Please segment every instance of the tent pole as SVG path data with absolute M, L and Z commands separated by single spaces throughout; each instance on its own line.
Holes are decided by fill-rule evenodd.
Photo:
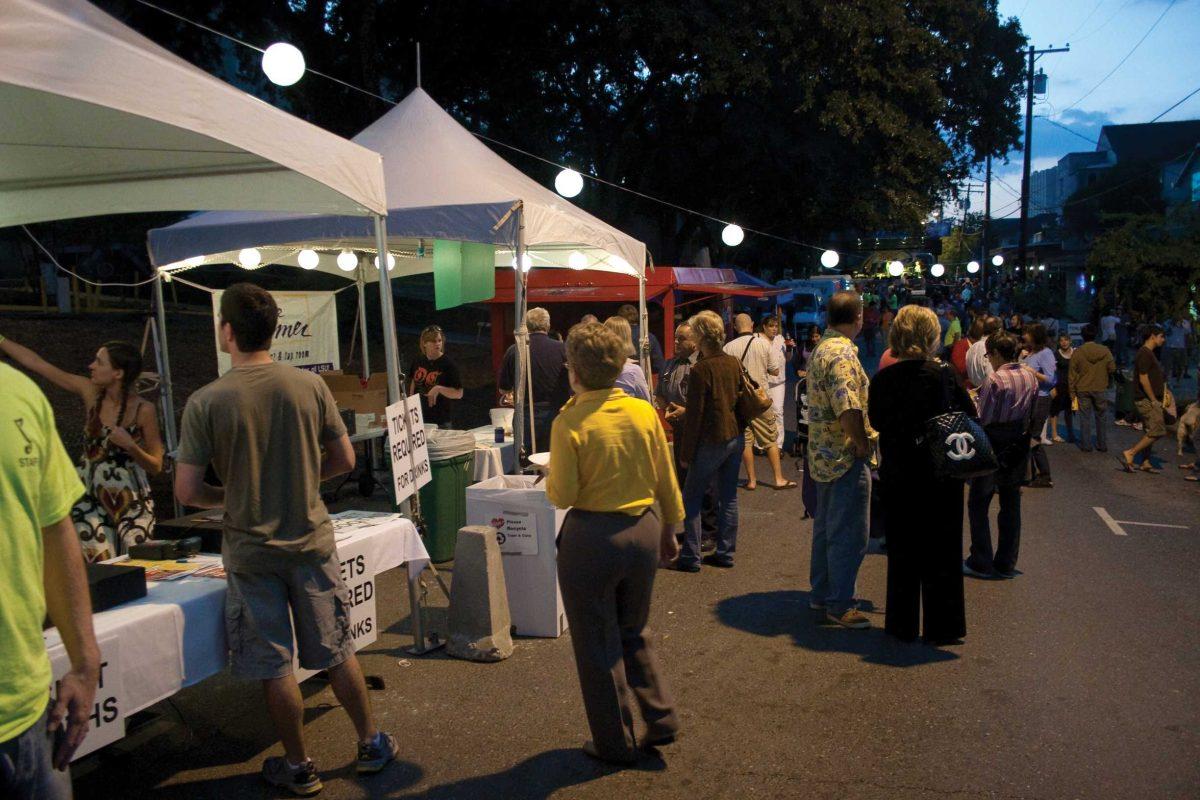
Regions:
M 653 379 L 651 370 L 648 319 L 648 313 L 646 299 L 646 289 L 645 268 L 643 264 L 642 272 L 638 277 L 639 303 L 639 360 L 648 384 L 652 383 Z
M 173 457 L 178 447 L 178 436 L 176 426 L 168 342 L 167 338 L 166 317 L 162 285 L 167 276 L 159 270 L 154 286 L 156 313 L 156 320 L 161 357 L 160 392 L 163 415 L 163 421 L 166 452 Z M 173 495 L 176 517 L 181 516 L 183 509 Z
M 358 320 L 361 343 L 361 357 L 362 363 L 361 374 L 364 381 L 370 377 L 370 365 L 368 345 L 368 333 L 366 307 L 365 285 L 362 275 L 362 266 L 360 261 L 358 273 L 356 280 L 358 296 Z
M 517 221 L 516 264 L 514 286 L 514 297 L 515 379 L 513 389 L 514 417 L 514 473 L 519 474 L 522 468 L 525 421 L 525 385 L 527 366 L 526 362 L 528 337 L 528 330 L 525 323 L 526 273 L 522 268 L 525 251 L 525 234 L 523 204 L 516 209 Z M 531 418 L 534 409 L 529 408 Z

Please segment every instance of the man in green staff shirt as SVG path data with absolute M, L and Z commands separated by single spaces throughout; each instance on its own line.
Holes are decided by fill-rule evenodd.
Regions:
M 58 800 L 72 796 L 66 768 L 88 731 L 100 669 L 100 655 L 93 631 L 90 602 L 81 548 L 70 517 L 71 508 L 84 490 L 59 438 L 50 404 L 32 381 L 6 364 L 0 364 L 0 687 L 0 797 Z M 42 624 L 47 614 L 60 631 L 72 668 L 60 681 L 55 702 L 50 704 L 51 666 L 42 636 Z

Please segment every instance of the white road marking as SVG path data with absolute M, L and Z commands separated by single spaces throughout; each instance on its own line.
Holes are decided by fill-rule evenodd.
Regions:
M 1188 526 L 1171 524 L 1134 521 L 1122 521 L 1116 520 L 1102 507 L 1093 507 L 1093 509 L 1110 530 L 1116 535 L 1123 536 L 1128 536 L 1122 525 L 1130 525 L 1150 527 L 1157 527 L 1188 530 Z
M 1127 534 L 1116 520 L 1109 515 L 1103 507 L 1093 507 L 1093 510 L 1099 515 L 1101 519 L 1115 535 L 1122 536 L 1127 536 Z

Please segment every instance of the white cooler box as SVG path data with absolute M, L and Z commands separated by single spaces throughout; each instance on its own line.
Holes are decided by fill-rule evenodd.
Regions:
M 555 508 L 547 500 L 543 484 L 534 487 L 536 476 L 516 475 L 500 475 L 468 486 L 466 490 L 466 525 L 489 525 L 497 529 L 512 623 L 518 636 L 558 637 L 568 628 L 557 577 L 556 556 L 556 538 L 566 512 Z

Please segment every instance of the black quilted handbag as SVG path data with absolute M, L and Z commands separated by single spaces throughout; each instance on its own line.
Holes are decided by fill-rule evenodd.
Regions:
M 998 461 L 988 437 L 977 421 L 962 411 L 953 410 L 952 395 L 949 382 L 953 379 L 948 374 L 948 368 L 943 364 L 940 369 L 946 411 L 927 420 L 923 440 L 929 450 L 937 477 L 946 480 L 967 480 L 994 472 L 998 467 Z

